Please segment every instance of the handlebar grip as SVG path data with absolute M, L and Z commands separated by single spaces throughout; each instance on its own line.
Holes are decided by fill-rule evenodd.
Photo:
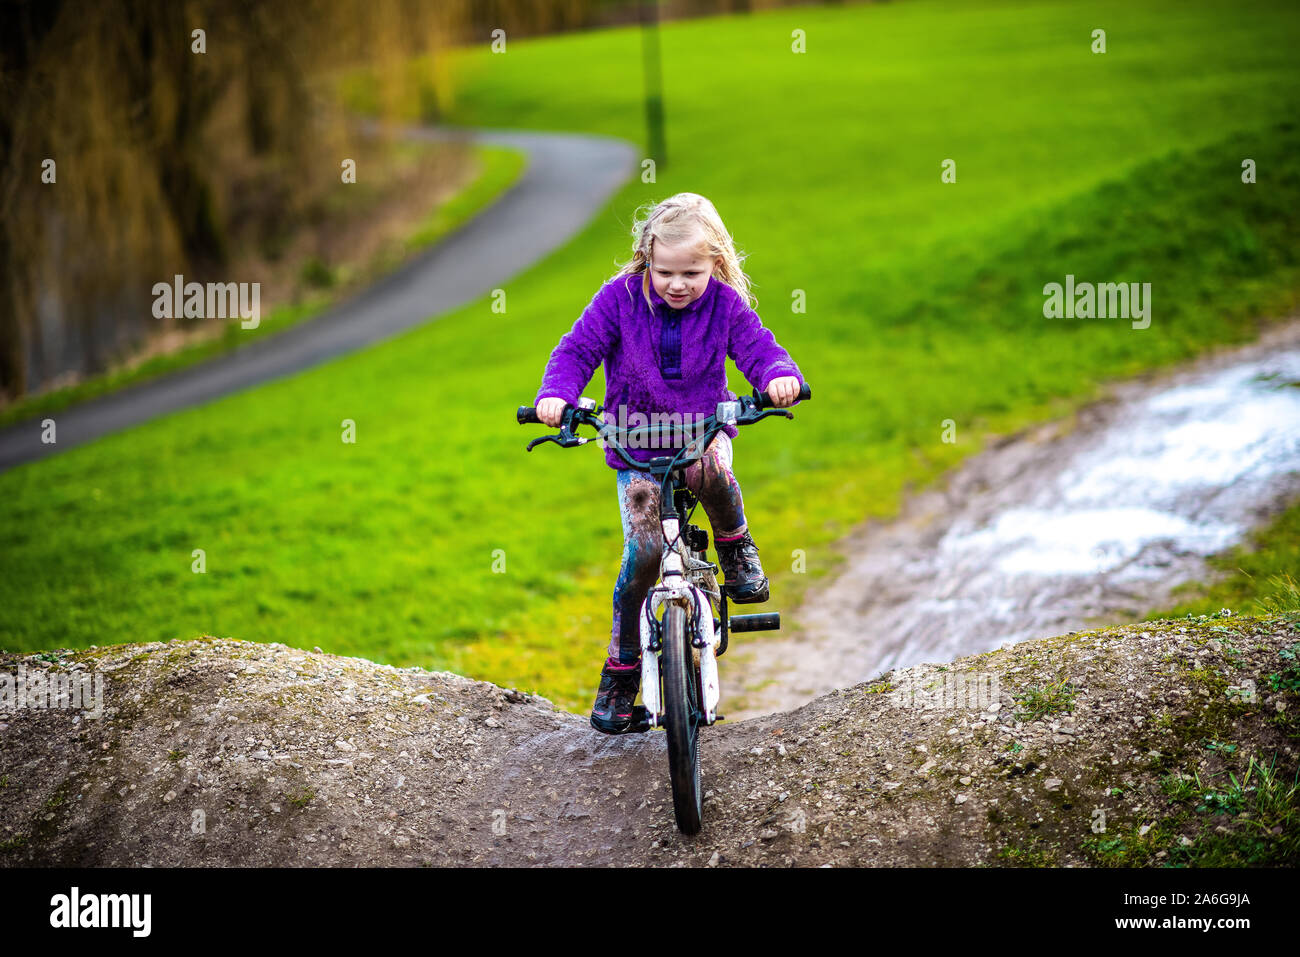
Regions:
M 527 424 L 543 424 L 541 419 L 537 415 L 535 407 L 523 406 L 518 407 L 516 415 L 518 424 L 522 425 Z
M 765 393 L 755 389 L 754 393 L 756 405 L 759 410 L 763 410 L 775 408 L 772 404 L 770 397 Z M 811 399 L 811 392 L 810 385 L 805 382 L 802 386 L 797 399 L 801 401 Z

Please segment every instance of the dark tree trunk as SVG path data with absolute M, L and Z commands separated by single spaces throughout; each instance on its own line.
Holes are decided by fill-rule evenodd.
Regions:
M 52 29 L 64 5 L 63 0 L 14 0 L 0 5 L 0 393 L 13 399 L 24 393 L 29 381 L 26 329 L 35 331 L 35 318 L 30 311 L 32 297 L 26 294 L 19 271 L 17 244 L 25 239 L 12 234 L 13 219 L 11 215 L 17 190 L 41 189 L 40 168 L 19 168 L 15 165 L 28 157 L 14 154 L 14 109 L 23 99 L 35 53 L 41 41 Z

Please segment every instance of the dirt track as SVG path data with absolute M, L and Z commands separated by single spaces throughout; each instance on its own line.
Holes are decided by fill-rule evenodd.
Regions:
M 703 741 L 706 830 L 693 840 L 680 836 L 673 822 L 661 734 L 608 738 L 543 700 L 451 675 L 224 639 L 107 647 L 47 656 L 0 656 L 0 674 L 99 674 L 105 678 L 103 718 L 72 710 L 13 707 L 0 712 L 0 866 L 65 865 L 785 865 L 1096 864 L 1094 810 L 1102 807 L 1117 835 L 1163 821 L 1139 846 L 1154 864 L 1249 825 L 1183 819 L 1160 783 L 1169 772 L 1215 776 L 1255 755 L 1279 754 L 1286 775 L 1294 772 L 1297 694 L 1263 690 L 1299 631 L 1280 619 L 1157 623 L 1022 644 L 989 655 L 892 673 L 888 684 L 861 685 L 825 696 L 791 713 L 709 729 Z M 1065 677 L 1077 690 L 1071 710 L 1024 722 L 1015 717 L 1027 690 Z M 1261 689 L 1258 702 L 1242 703 L 1224 688 L 1250 680 Z M 1205 750 L 1205 736 L 1234 745 L 1235 752 Z M 963 682 L 980 696 L 949 694 Z

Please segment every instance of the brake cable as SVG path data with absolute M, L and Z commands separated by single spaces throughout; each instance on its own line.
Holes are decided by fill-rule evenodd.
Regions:
M 686 525 L 690 522 L 696 508 L 700 504 L 698 496 L 693 496 L 695 500 L 686 516 L 678 515 L 678 530 L 675 538 L 667 543 L 668 548 L 673 548 L 680 539 Z M 676 466 L 678 459 L 690 448 L 692 443 L 687 443 L 671 460 L 660 484 L 660 502 L 664 501 L 666 493 L 666 486 L 672 471 Z M 698 453 L 696 460 L 702 462 L 708 445 Z M 715 422 L 714 435 L 721 430 L 720 424 Z M 673 508 L 676 513 L 676 505 L 674 501 Z M 711 438 L 708 444 L 713 443 Z
M 672 457 L 660 483 L 660 501 L 662 505 L 667 494 L 667 484 L 672 471 L 678 464 L 678 460 L 691 449 L 694 441 L 687 443 Z M 608 437 L 608 433 L 615 433 L 619 431 L 605 422 L 596 420 L 593 410 L 578 410 L 574 411 L 586 411 L 587 415 L 579 419 L 596 428 L 598 436 L 608 441 L 619 441 Z M 678 515 L 679 523 L 678 531 L 673 540 L 667 542 L 667 546 L 671 549 L 680 541 L 685 526 L 693 518 L 694 512 L 700 503 L 698 496 L 685 517 Z M 715 421 L 710 440 L 698 454 L 695 461 L 702 461 L 707 448 L 725 423 Z M 578 439 L 580 444 L 588 440 Z M 673 506 L 676 512 L 676 502 Z

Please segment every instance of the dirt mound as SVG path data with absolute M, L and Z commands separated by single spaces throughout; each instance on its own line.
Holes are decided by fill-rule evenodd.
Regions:
M 1300 676 L 1294 655 L 1300 630 L 1288 619 L 1216 617 L 1139 624 L 1023 643 L 943 665 L 919 665 L 820 698 L 795 711 L 706 730 L 702 743 L 706 827 L 697 838 L 683 838 L 673 824 L 662 735 L 606 737 L 540 698 L 461 677 L 264 644 L 213 638 L 0 657 L 0 865 L 494 865 L 498 864 L 885 865 L 1232 863 L 1297 863 L 1296 797 L 1278 784 L 1295 778 Z M 102 709 L 48 707 L 50 687 L 100 681 Z M 1277 762 L 1271 776 L 1250 761 Z

